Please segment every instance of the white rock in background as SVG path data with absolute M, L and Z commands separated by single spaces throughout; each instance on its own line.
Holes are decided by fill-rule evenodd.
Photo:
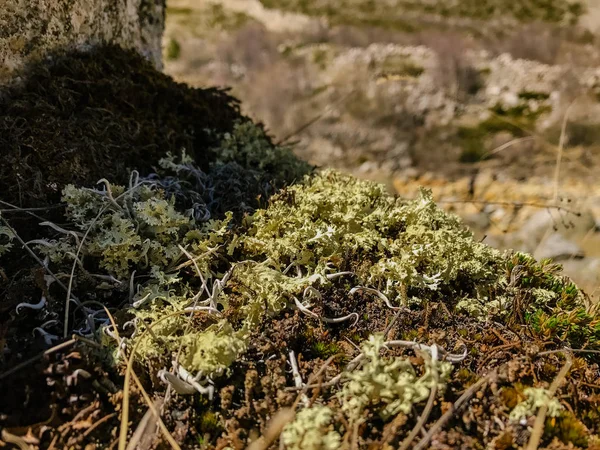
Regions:
M 559 233 L 552 233 L 540 243 L 534 253 L 534 257 L 539 260 L 550 258 L 557 261 L 573 258 L 583 258 L 585 255 L 583 249 L 575 243 L 566 239 L 564 236 Z

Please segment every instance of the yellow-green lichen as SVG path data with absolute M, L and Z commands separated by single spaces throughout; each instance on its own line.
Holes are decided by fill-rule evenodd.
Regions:
M 428 398 L 434 385 L 439 392 L 443 390 L 452 369 L 451 364 L 437 361 L 425 363 L 424 373 L 419 378 L 415 369 L 408 359 L 399 357 L 387 358 L 382 357 L 380 353 L 384 348 L 385 341 L 382 334 L 371 335 L 362 346 L 362 351 L 365 356 L 366 361 L 360 369 L 346 374 L 346 380 L 338 396 L 341 403 L 341 410 L 345 412 L 352 421 L 360 420 L 366 408 L 377 411 L 382 419 L 386 420 L 401 412 L 407 415 L 411 413 L 413 405 Z
M 317 405 L 304 409 L 298 412 L 294 421 L 286 426 L 283 431 L 281 436 L 281 440 L 288 450 L 335 450 L 341 447 L 341 437 L 339 433 L 332 429 L 332 424 L 334 413 L 331 409 L 325 406 Z
M 407 288 L 424 289 L 433 296 L 436 291 L 456 290 L 461 280 L 470 281 L 459 289 L 465 293 L 465 287 L 490 284 L 497 280 L 501 253 L 474 240 L 472 235 L 455 216 L 449 215 L 437 207 L 428 191 L 422 191 L 420 199 L 410 202 L 387 195 L 382 185 L 362 181 L 330 171 L 324 171 L 321 175 L 289 188 L 272 199 L 269 208 L 258 211 L 248 219 L 250 229 L 242 240 L 245 253 L 249 255 L 264 255 L 275 268 L 281 268 L 293 263 L 302 266 L 309 272 L 327 267 L 340 267 L 345 257 L 362 263 L 356 267 L 356 275 L 363 284 L 385 286 L 385 294 L 398 303 L 408 301 L 401 296 Z M 477 297 L 476 289 L 471 289 L 470 296 Z M 485 309 L 483 301 L 478 306 Z
M 541 388 L 527 388 L 524 390 L 525 400 L 517 404 L 510 414 L 511 420 L 517 421 L 528 418 L 535 415 L 540 407 L 543 406 L 547 406 L 547 415 L 550 417 L 558 417 L 560 414 L 563 408 L 558 399 L 551 396 L 548 390 Z
M 14 235 L 11 229 L 5 226 L 0 226 L 0 256 L 8 252 L 13 246 L 12 242 L 14 238 Z

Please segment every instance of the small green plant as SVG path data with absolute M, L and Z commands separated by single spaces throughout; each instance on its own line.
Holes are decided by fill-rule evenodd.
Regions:
M 174 60 L 178 59 L 181 53 L 181 49 L 179 41 L 172 37 L 168 39 L 165 49 L 165 58 L 168 60 Z

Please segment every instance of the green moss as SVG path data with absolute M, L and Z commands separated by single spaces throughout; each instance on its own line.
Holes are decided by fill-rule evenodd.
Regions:
M 485 145 L 486 139 L 500 132 L 509 132 L 515 137 L 522 137 L 530 130 L 535 129 L 535 125 L 540 116 L 550 111 L 550 106 L 541 105 L 536 111 L 532 111 L 528 103 L 523 103 L 513 107 L 505 107 L 499 104 L 491 108 L 492 116 L 475 126 L 464 127 L 459 127 L 456 134 L 458 143 L 462 150 L 459 160 L 467 163 L 478 162 L 485 158 L 488 152 Z
M 337 343 L 333 342 L 327 342 L 319 341 L 312 345 L 312 350 L 315 356 L 324 359 L 326 359 L 330 357 L 341 353 L 341 348 Z
M 577 447 L 584 448 L 588 448 L 589 432 L 586 426 L 581 421 L 576 418 L 572 412 L 567 411 L 563 411 L 557 418 L 546 419 L 544 434 L 547 437 L 556 437 L 562 442 L 566 444 L 572 444 Z
M 528 91 L 523 91 L 518 94 L 518 98 L 525 100 L 532 100 L 541 101 L 548 100 L 550 96 L 550 95 L 544 92 Z
M 175 60 L 179 58 L 181 52 L 181 48 L 179 42 L 174 38 L 169 38 L 169 39 L 166 45 L 164 53 L 166 59 L 169 60 Z
M 385 59 L 381 65 L 381 70 L 384 75 L 393 75 L 406 76 L 415 78 L 420 76 L 424 72 L 424 68 L 416 64 L 409 58 L 401 56 L 390 56 Z

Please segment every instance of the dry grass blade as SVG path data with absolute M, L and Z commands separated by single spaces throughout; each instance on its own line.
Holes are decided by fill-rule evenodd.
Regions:
M 148 329 L 144 332 L 134 347 L 128 361 L 123 392 L 121 424 L 118 446 L 119 450 L 126 450 L 127 446 L 128 412 L 129 414 L 129 394 L 130 378 L 133 377 L 134 381 L 140 390 L 144 399 L 158 422 L 159 427 L 172 448 L 176 450 L 181 450 L 181 448 L 170 433 L 163 422 L 159 412 L 154 403 L 150 398 L 139 379 L 133 370 L 133 359 L 139 343 L 146 333 L 150 331 L 152 325 L 148 325 Z M 112 315 L 105 306 L 104 308 L 115 331 L 116 338 L 120 340 L 116 324 Z M 182 312 L 178 312 L 169 315 L 158 320 L 155 324 L 170 317 Z
M 295 411 L 291 408 L 285 408 L 278 411 L 269 422 L 266 430 L 262 437 L 251 443 L 247 448 L 247 450 L 266 450 L 276 441 L 287 424 L 293 421 L 295 417 Z
M 431 367 L 433 382 L 427 403 L 417 422 L 407 437 L 403 441 L 399 449 L 402 450 L 407 450 L 427 421 L 431 412 L 437 394 L 438 376 L 436 365 L 437 361 L 437 347 L 434 346 L 431 356 Z
M 526 136 L 521 138 L 513 139 L 491 150 L 484 153 L 479 159 L 484 160 L 492 156 L 497 154 L 510 147 L 517 144 L 537 139 L 537 136 Z
M 529 441 L 526 450 L 534 450 L 538 448 L 543 434 L 545 421 L 549 405 L 545 404 L 540 407 L 534 423 Z M 566 377 L 573 363 L 570 351 L 565 351 L 566 362 L 565 363 L 551 385 L 548 392 L 549 396 L 549 400 L 554 397 L 560 385 Z
M 553 202 L 556 204 L 558 200 L 559 180 L 561 163 L 564 150 L 564 146 L 566 135 L 566 128 L 570 112 L 576 101 L 573 101 L 569 106 L 566 111 L 562 122 L 561 131 L 558 148 L 557 149 L 557 156 L 555 168 L 554 179 L 554 191 Z
M 497 373 L 497 369 L 483 377 L 466 390 L 455 402 L 450 409 L 443 414 L 434 425 L 430 428 L 425 436 L 414 446 L 414 450 L 422 450 L 427 447 L 427 446 L 433 437 L 452 417 L 456 411 L 476 393 L 479 388 L 496 377 Z
M 142 448 L 148 443 L 147 448 L 149 448 L 151 444 L 151 440 L 153 440 L 155 435 L 156 429 L 156 422 L 152 422 L 151 419 L 154 415 L 151 409 L 149 407 L 142 419 L 139 423 L 138 426 L 134 432 L 130 441 L 127 446 L 127 450 L 134 450 L 138 449 L 138 446 L 141 442 Z M 145 437 L 149 442 L 143 442 Z

